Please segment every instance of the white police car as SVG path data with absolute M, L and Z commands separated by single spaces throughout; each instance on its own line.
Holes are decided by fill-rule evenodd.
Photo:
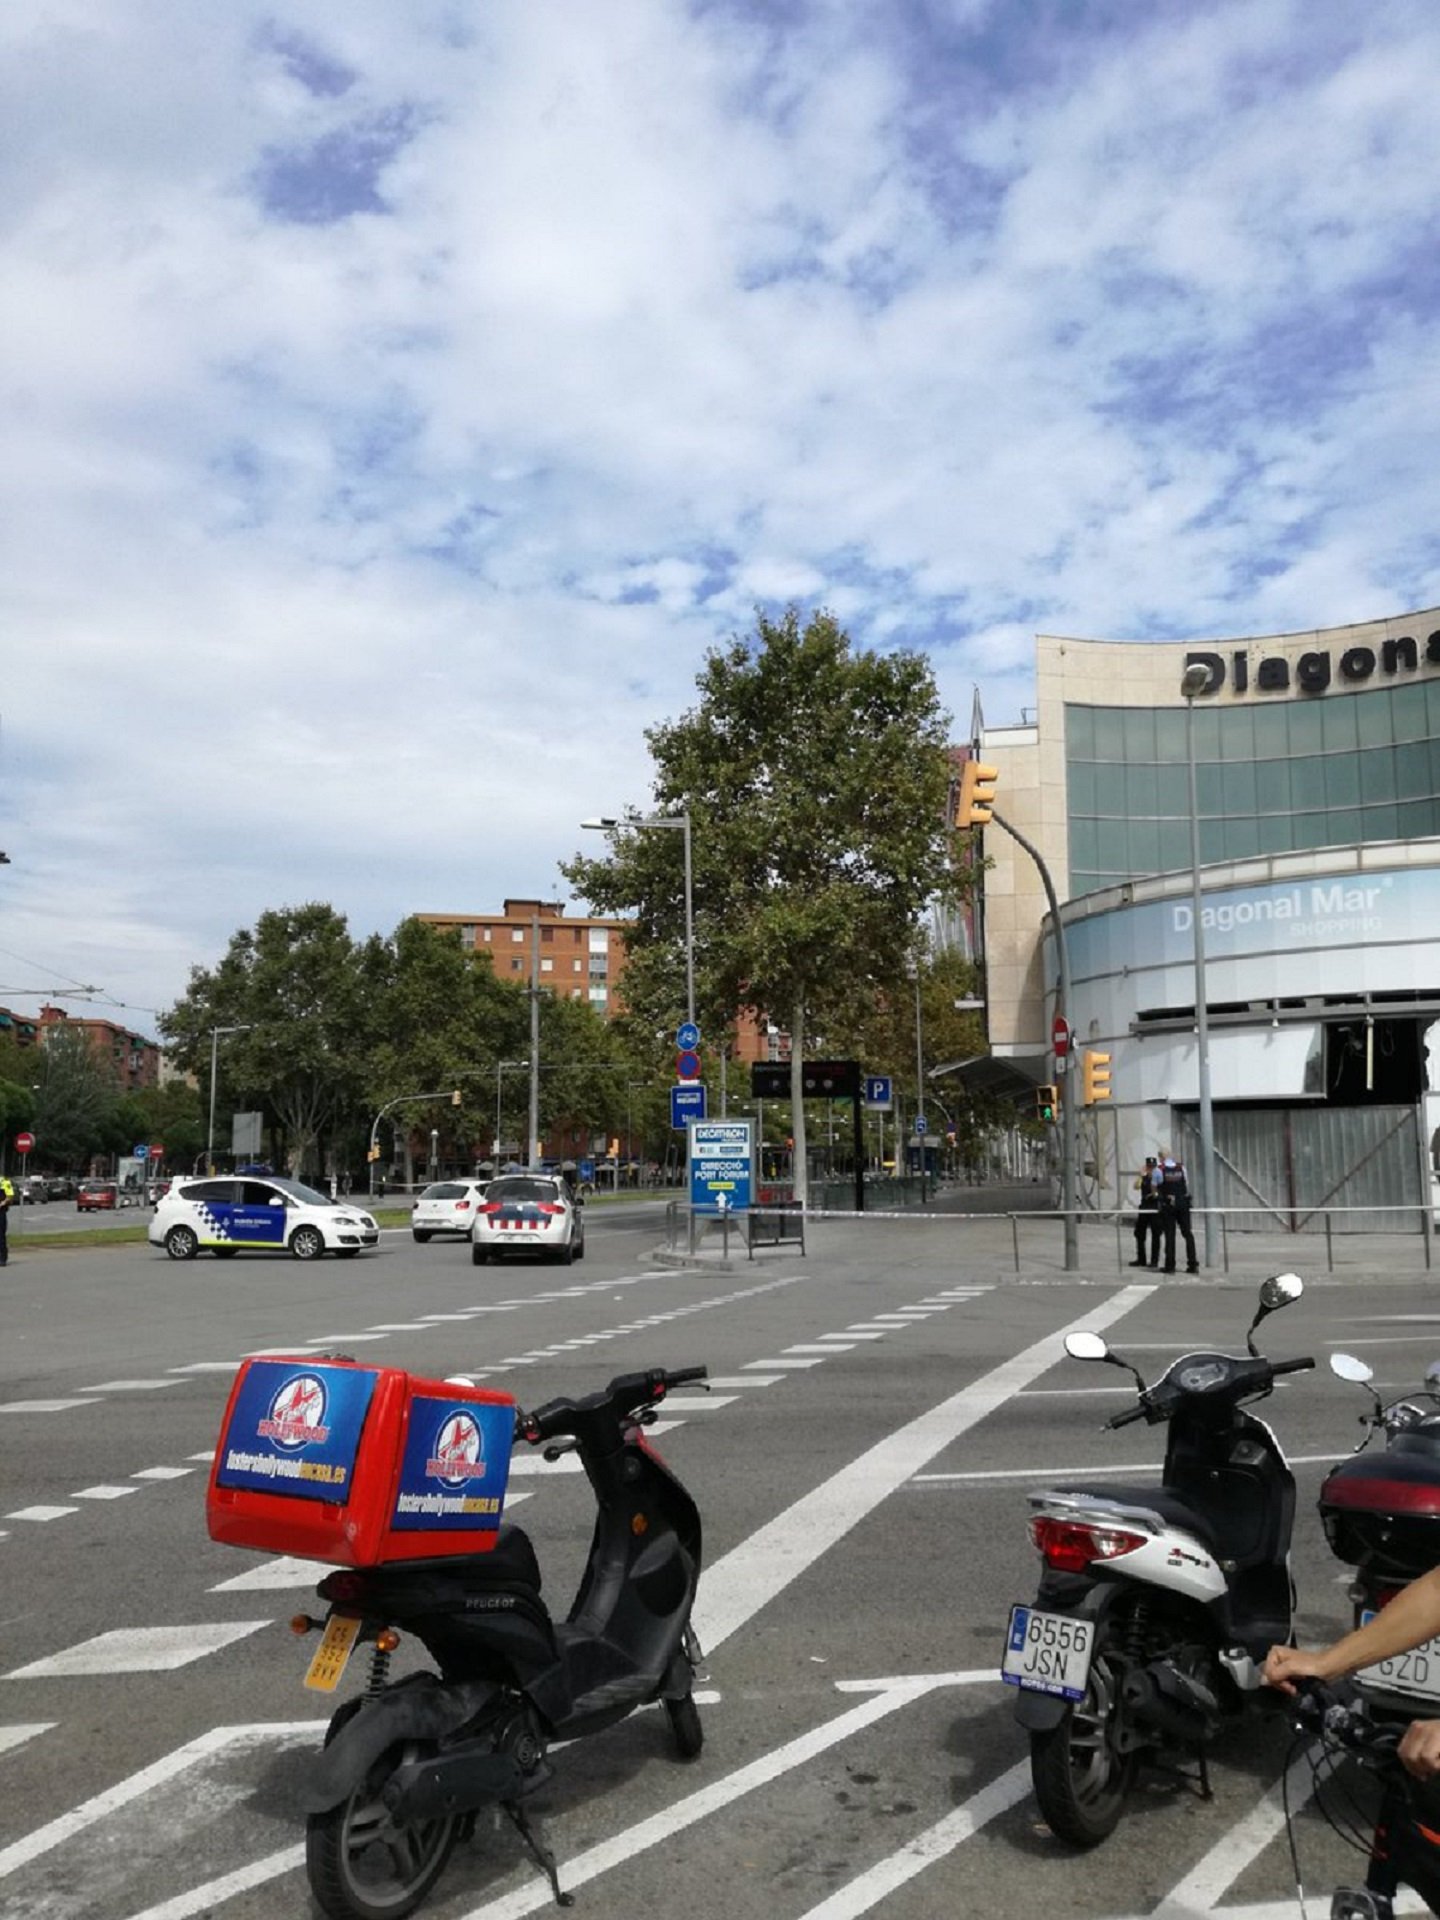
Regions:
M 202 1248 L 222 1258 L 244 1249 L 287 1250 L 298 1260 L 319 1259 L 327 1250 L 347 1258 L 378 1244 L 379 1228 L 370 1214 L 283 1176 L 251 1175 L 178 1179 L 158 1202 L 148 1230 L 148 1240 L 176 1260 L 193 1259 Z

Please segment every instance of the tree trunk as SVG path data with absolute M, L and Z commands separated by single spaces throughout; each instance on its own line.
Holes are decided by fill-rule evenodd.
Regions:
M 805 1112 L 802 1088 L 804 1045 L 805 1006 L 803 999 L 797 998 L 792 1013 L 790 1025 L 791 1049 L 791 1073 L 790 1080 L 793 1148 L 792 1159 L 793 1197 L 803 1205 L 808 1201 L 808 1153 L 805 1126 Z

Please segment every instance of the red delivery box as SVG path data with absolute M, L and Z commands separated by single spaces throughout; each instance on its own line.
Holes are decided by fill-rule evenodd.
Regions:
M 207 1490 L 207 1523 L 211 1537 L 221 1542 L 350 1566 L 485 1552 L 494 1546 L 502 1515 L 513 1441 L 515 1404 L 510 1395 L 346 1360 L 300 1355 L 249 1359 L 242 1364 L 230 1394 Z

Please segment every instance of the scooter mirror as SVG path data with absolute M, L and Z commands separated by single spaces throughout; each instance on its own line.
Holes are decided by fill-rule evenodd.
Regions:
M 1073 1358 L 1092 1361 L 1102 1361 L 1110 1358 L 1110 1350 L 1103 1336 L 1090 1331 L 1082 1330 L 1065 1335 L 1065 1344 L 1066 1353 Z
M 1440 1360 L 1432 1363 L 1426 1368 L 1425 1383 L 1427 1387 L 1440 1389 Z
M 1262 1284 L 1260 1290 L 1260 1303 L 1265 1312 L 1272 1312 L 1300 1298 L 1304 1290 L 1303 1280 L 1295 1273 L 1287 1273 L 1267 1278 Z
M 1331 1353 L 1329 1364 L 1332 1371 L 1339 1378 L 1357 1384 L 1367 1384 L 1373 1377 L 1373 1369 L 1360 1358 L 1343 1352 Z

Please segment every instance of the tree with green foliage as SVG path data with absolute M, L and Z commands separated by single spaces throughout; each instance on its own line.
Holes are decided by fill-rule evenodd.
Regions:
M 37 1156 L 44 1165 L 55 1168 L 78 1168 L 105 1145 L 119 1090 L 107 1065 L 96 1057 L 85 1030 L 57 1024 L 48 1029 L 44 1045 L 34 1057 L 40 1083 L 34 1097 L 33 1130 L 37 1140 Z
M 252 929 L 239 929 L 215 970 L 194 968 L 185 996 L 160 1021 L 177 1063 L 198 1075 L 208 1102 L 212 1032 L 217 1027 L 241 1028 L 222 1037 L 219 1064 L 227 1088 L 268 1108 L 281 1134 L 283 1156 L 293 1172 L 312 1166 L 321 1139 L 359 1100 L 365 1076 L 363 975 L 345 917 L 325 903 L 263 912 Z
M 742 1007 L 789 1029 L 792 1045 L 792 1112 L 797 1198 L 805 1198 L 805 1127 L 800 1075 L 808 1041 L 854 1021 L 903 976 L 926 902 L 950 890 L 948 725 L 928 663 L 916 653 L 857 650 L 832 615 L 820 611 L 803 624 L 793 607 L 777 621 L 758 614 L 755 634 L 711 652 L 697 682 L 701 698 L 691 712 L 646 732 L 654 767 L 652 813 L 663 816 L 690 815 L 692 834 L 697 1010 L 703 1032 L 718 1040 Z M 598 910 L 633 916 L 624 993 L 644 1024 L 672 1025 L 683 1005 L 685 923 L 679 835 L 621 825 L 605 858 L 577 857 L 561 867 L 574 888 Z

